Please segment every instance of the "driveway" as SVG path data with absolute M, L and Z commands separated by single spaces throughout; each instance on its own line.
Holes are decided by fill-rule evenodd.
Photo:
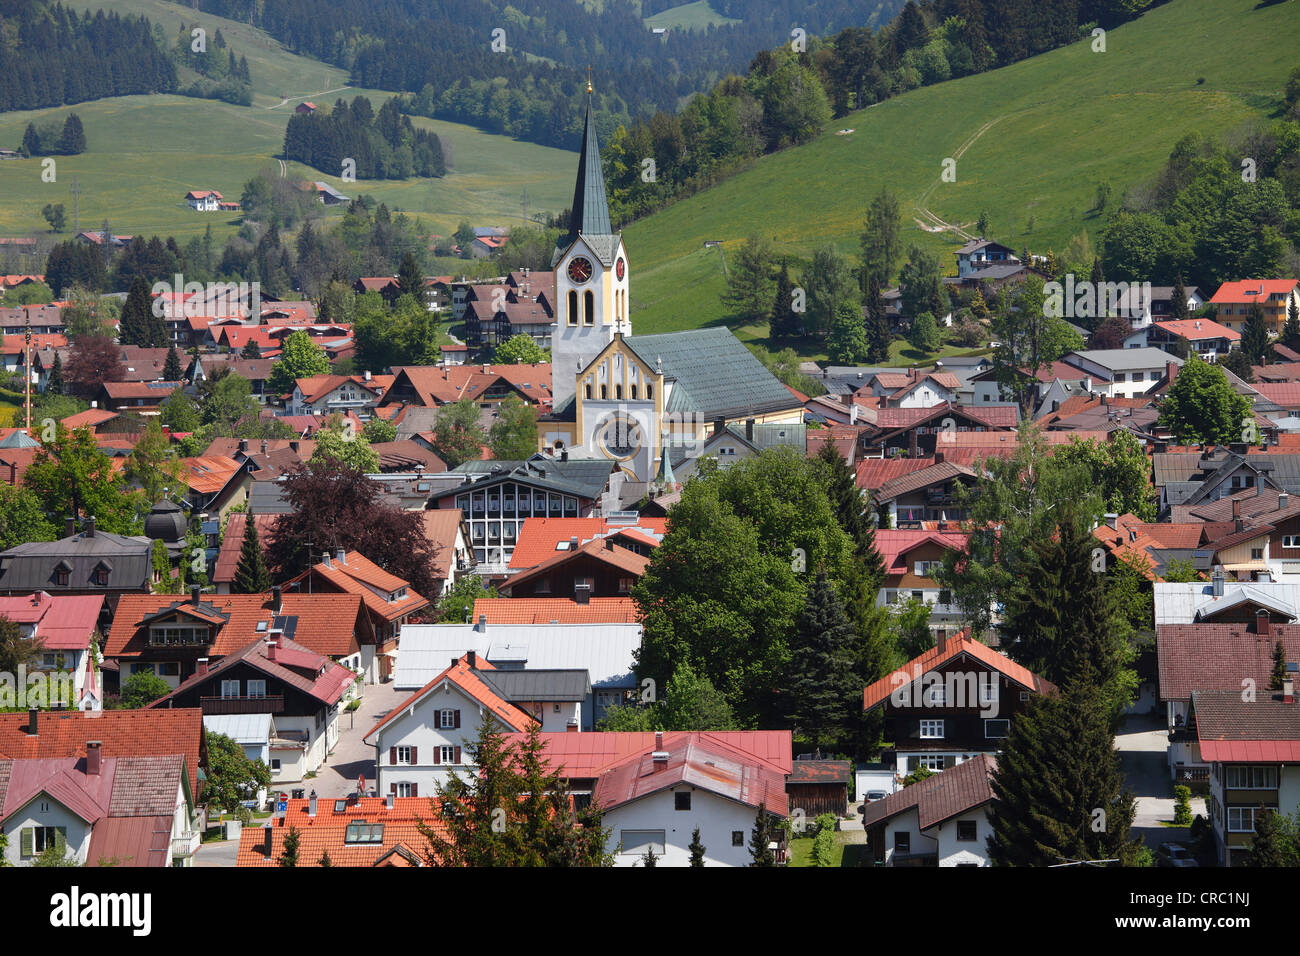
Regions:
M 193 863 L 194 867 L 234 867 L 236 862 L 239 840 L 221 841 L 202 844 L 196 852 Z
M 340 715 L 340 737 L 335 747 L 317 772 L 317 776 L 296 785 L 316 792 L 319 798 L 341 798 L 356 792 L 358 776 L 365 775 L 367 790 L 374 788 L 377 778 L 374 746 L 363 742 L 364 735 L 402 700 L 409 696 L 409 692 L 397 692 L 391 682 L 365 686 L 360 708 L 352 712 L 343 711 Z
M 1138 799 L 1133 829 L 1152 850 L 1165 842 L 1185 842 L 1189 840 L 1189 829 L 1161 825 L 1161 821 L 1172 821 L 1174 814 L 1173 783 L 1170 777 L 1167 759 L 1168 740 L 1164 715 L 1129 715 L 1115 740 L 1129 787 Z M 1193 794 L 1191 802 L 1192 816 L 1206 813 L 1204 797 Z

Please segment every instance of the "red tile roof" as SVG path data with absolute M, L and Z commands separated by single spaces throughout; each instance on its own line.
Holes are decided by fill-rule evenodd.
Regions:
M 430 601 L 412 589 L 408 582 L 389 573 L 357 551 L 344 553 L 342 562 L 335 556 L 327 563 L 323 561 L 314 565 L 310 570 L 288 580 L 285 585 L 297 584 L 311 575 L 314 583 L 324 587 L 331 586 L 341 592 L 360 596 L 368 609 L 373 613 L 389 621 L 408 615 L 429 606 Z M 407 593 L 398 600 L 390 601 L 388 596 L 403 590 Z
M 1211 762 L 1271 762 L 1292 763 L 1300 761 L 1300 709 L 1293 703 L 1263 696 L 1245 702 L 1240 691 L 1198 691 L 1193 693 L 1192 706 L 1202 759 Z
M 875 533 L 875 540 L 877 549 L 881 555 L 887 575 L 901 574 L 906 573 L 908 566 L 906 559 L 907 554 L 923 544 L 934 543 L 947 550 L 960 551 L 965 548 L 970 533 L 956 531 L 879 529 Z
M 886 459 L 868 458 L 860 462 L 857 469 L 857 484 L 859 488 L 874 491 L 893 479 L 930 467 L 935 463 L 933 458 L 908 458 Z
M 1282 642 L 1288 661 L 1300 661 L 1300 624 L 1271 624 L 1268 636 L 1257 634 L 1253 623 L 1206 623 L 1163 625 L 1156 627 L 1157 667 L 1160 700 L 1189 700 L 1193 691 L 1243 690 L 1243 680 L 1252 679 L 1260 695 L 1266 695 L 1273 668 L 1272 655 L 1277 642 Z
M 521 364 L 508 365 L 410 366 L 393 368 L 397 381 L 406 380 L 414 390 L 422 406 L 431 407 L 455 402 L 465 397 L 478 398 L 492 386 L 503 381 L 514 387 L 524 399 L 532 403 L 549 404 L 551 400 L 552 370 L 548 362 L 533 365 Z
M 0 618 L 6 618 L 17 623 L 33 625 L 43 650 L 87 650 L 92 635 L 96 629 L 99 615 L 104 603 L 104 595 L 51 595 L 42 591 L 31 594 L 0 596 Z
M 285 814 L 274 827 L 243 828 L 236 860 L 237 867 L 277 867 L 285 838 L 295 827 L 299 833 L 298 867 L 316 867 L 327 852 L 334 867 L 369 867 L 391 862 L 395 865 L 414 865 L 404 856 L 396 860 L 384 860 L 397 849 L 425 864 L 430 844 L 420 830 L 420 821 L 441 832 L 442 826 L 429 796 L 395 798 L 393 810 L 388 810 L 380 798 L 362 798 L 342 813 L 333 813 L 333 799 L 319 799 L 316 816 L 307 815 L 307 800 L 290 800 Z M 382 824 L 382 841 L 347 843 L 348 828 L 351 823 Z M 271 840 L 270 853 L 266 852 L 268 834 Z
M 580 545 L 607 535 L 638 528 L 644 535 L 637 540 L 654 541 L 653 534 L 661 537 L 667 532 L 667 518 L 640 517 L 635 524 L 614 523 L 603 517 L 565 518 L 530 517 L 525 520 L 519 534 L 509 566 L 513 570 L 529 569 L 568 551 L 559 550 L 557 546 L 576 537 Z
M 1293 291 L 1298 283 L 1296 279 L 1250 279 L 1222 283 L 1209 302 L 1213 304 L 1249 304 L 1257 301 L 1264 302 L 1268 297 L 1276 295 L 1285 295 Z
M 640 616 L 632 597 L 592 597 L 586 605 L 569 598 L 480 598 L 476 600 L 472 616 L 475 622 L 484 614 L 488 624 L 511 624 L 556 623 L 567 624 L 590 623 L 640 623 Z
M 897 670 L 864 689 L 864 710 L 870 710 L 882 703 L 897 689 L 942 666 L 962 655 L 966 655 L 998 672 L 1027 690 L 1042 694 L 1056 691 L 1055 685 L 986 645 L 963 634 L 947 639 L 945 648 L 941 649 L 937 646 L 926 651 Z
M 316 653 L 332 657 L 341 657 L 358 651 L 358 627 L 362 604 L 361 598 L 353 594 L 303 594 L 283 593 L 280 615 L 298 618 L 293 640 Z M 259 621 L 271 625 L 275 615 L 270 594 L 204 594 L 201 607 L 225 617 L 209 650 L 208 656 L 215 658 L 238 652 L 261 633 L 256 629 Z M 185 596 L 128 594 L 120 598 L 104 650 L 106 657 L 136 658 L 147 651 L 148 628 L 144 625 L 147 618 L 169 610 L 192 615 L 196 609 Z
M 554 569 L 582 556 L 637 577 L 644 573 L 650 559 L 616 543 L 613 535 L 603 539 L 597 539 L 581 544 L 575 549 L 571 548 L 556 552 L 551 557 L 532 567 L 508 578 L 500 587 L 504 590 L 512 590 L 520 584 L 545 575 Z
M 1232 341 L 1239 341 L 1241 337 L 1240 333 L 1234 331 L 1227 327 L 1208 319 L 1187 319 L 1156 322 L 1156 326 L 1169 333 L 1191 341 L 1207 339 L 1222 338 Z
M 562 775 L 570 780 L 595 778 L 602 770 L 636 754 L 653 751 L 656 745 L 656 735 L 652 732 L 549 732 L 540 734 L 551 768 L 562 770 Z M 715 731 L 700 734 L 725 745 L 749 754 L 782 775 L 789 775 L 793 768 L 791 732 L 787 731 Z M 665 742 L 680 736 L 687 736 L 686 732 L 664 732 Z M 523 739 L 523 734 L 510 734 L 507 738 L 516 743 Z
M 162 756 L 179 753 L 184 756 L 192 794 L 198 792 L 198 773 L 201 760 L 206 760 L 201 709 L 196 708 L 177 708 L 164 710 L 127 710 L 42 712 L 38 715 L 37 734 L 28 733 L 28 713 L 0 713 L 0 758 L 85 757 L 87 741 L 102 741 L 101 754 L 106 757 Z
M 257 638 L 235 652 L 225 655 L 205 673 L 196 673 L 179 685 L 176 690 L 150 704 L 149 708 L 168 708 L 175 696 L 205 683 L 218 682 L 226 669 L 240 662 L 253 667 L 299 690 L 324 704 L 331 705 L 337 703 L 356 680 L 355 672 L 299 643 L 281 636 L 277 640 L 276 658 L 272 661 L 266 638 Z

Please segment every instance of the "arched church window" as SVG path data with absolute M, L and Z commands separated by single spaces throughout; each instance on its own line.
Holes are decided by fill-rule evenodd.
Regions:
M 615 398 L 619 400 L 623 399 L 623 391 L 622 386 L 623 385 L 619 384 L 615 386 Z
M 575 326 L 578 324 L 578 293 L 571 289 L 568 293 L 568 325 Z
M 584 301 L 584 316 L 583 320 L 584 324 L 590 326 L 594 324 L 594 293 L 590 290 L 586 290 L 583 295 Z
M 606 385 L 602 384 L 600 387 L 600 396 L 602 400 L 607 399 L 608 395 L 608 389 Z
M 592 386 L 589 382 L 585 386 L 585 398 L 589 400 L 592 398 Z
M 630 396 L 632 400 L 636 400 L 638 397 L 638 385 L 634 383 L 630 385 Z

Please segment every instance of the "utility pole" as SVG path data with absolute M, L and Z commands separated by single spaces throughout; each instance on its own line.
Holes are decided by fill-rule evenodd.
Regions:
M 79 197 L 80 193 L 78 177 L 74 176 L 74 180 L 71 192 L 72 192 L 74 209 L 74 237 L 79 233 Z
M 31 347 L 30 305 L 24 309 L 25 317 L 25 354 L 24 367 L 25 389 L 25 417 L 26 425 L 25 429 L 29 437 L 31 437 Z

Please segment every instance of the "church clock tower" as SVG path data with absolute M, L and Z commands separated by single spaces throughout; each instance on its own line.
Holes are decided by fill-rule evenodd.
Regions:
M 592 88 L 589 81 L 587 107 L 568 235 L 560 238 L 551 261 L 555 279 L 555 322 L 551 337 L 553 407 L 558 410 L 575 397 L 576 376 L 621 332 L 625 335 L 632 333 L 628 316 L 628 263 L 621 236 L 612 230 L 591 101 Z

